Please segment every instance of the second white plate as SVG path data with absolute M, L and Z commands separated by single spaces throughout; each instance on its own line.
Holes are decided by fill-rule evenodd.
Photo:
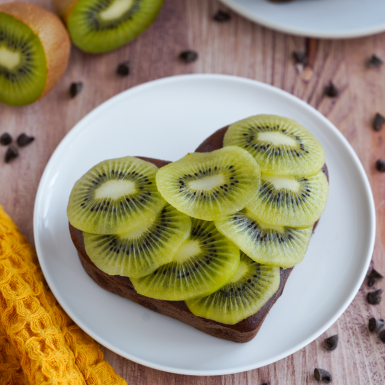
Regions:
M 269 364 L 285 357 L 311 342 L 329 327 L 343 312 L 357 293 L 367 271 L 373 249 L 375 229 L 375 214 L 373 200 L 368 180 L 358 158 L 346 140 L 332 124 L 318 112 L 294 96 L 271 86 L 243 78 L 217 75 L 186 75 L 157 80 L 131 89 L 113 98 L 99 107 L 78 123 L 64 139 L 53 154 L 41 179 L 35 204 L 34 221 L 35 242 L 40 262 L 47 281 L 59 302 L 76 323 L 99 342 L 122 356 L 147 366 L 165 371 L 195 375 L 217 375 L 245 371 Z M 305 260 L 293 270 L 282 296 L 273 307 L 256 338 L 250 342 L 242 345 L 214 338 L 173 319 L 152 312 L 132 302 L 105 291 L 92 281 L 83 270 L 69 235 L 66 208 L 71 190 L 76 180 L 90 168 L 102 160 L 130 155 L 139 155 L 175 161 L 195 149 L 203 140 L 217 129 L 242 118 L 259 113 L 272 113 L 293 118 L 310 130 L 323 145 L 330 174 L 330 194 L 326 210 L 312 239 Z
M 385 2 L 381 0 L 298 0 L 286 3 L 276 3 L 265 0 L 220 0 L 226 5 L 245 17 L 267 27 L 286 33 L 310 37 L 334 39 L 362 37 L 385 31 Z

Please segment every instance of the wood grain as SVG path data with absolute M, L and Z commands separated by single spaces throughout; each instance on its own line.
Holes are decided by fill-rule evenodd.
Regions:
M 376 111 L 385 115 L 385 66 L 375 69 L 367 69 L 366 62 L 373 52 L 385 59 L 385 33 L 366 38 L 341 41 L 320 40 L 312 42 L 312 75 L 304 82 L 304 73 L 299 73 L 291 58 L 291 51 L 305 49 L 307 39 L 281 34 L 254 24 L 232 13 L 231 22 L 215 23 L 211 17 L 222 6 L 215 0 L 165 0 L 165 5 L 153 26 L 132 43 L 114 52 L 96 56 L 85 54 L 73 47 L 69 68 L 57 88 L 45 98 L 33 105 L 19 108 L 0 106 L 0 133 L 7 131 L 15 136 L 22 132 L 36 136 L 36 141 L 22 150 L 20 157 L 9 165 L 0 160 L 0 202 L 33 243 L 32 215 L 37 187 L 45 166 L 55 148 L 68 131 L 86 114 L 113 95 L 138 84 L 162 77 L 186 73 L 218 73 L 242 76 L 271 84 L 292 93 L 317 109 L 335 124 L 355 149 L 366 171 L 373 190 L 377 216 L 377 234 L 373 260 L 377 270 L 385 272 L 384 246 L 385 242 L 385 175 L 376 171 L 374 165 L 377 159 L 385 156 L 385 130 L 375 133 L 370 127 Z M 125 359 L 102 347 L 105 357 L 129 384 L 184 385 L 259 385 L 265 382 L 274 385 L 292 385 L 316 384 L 313 374 L 314 367 L 326 368 L 334 375 L 333 384 L 344 385 L 361 384 L 374 385 L 385 384 L 385 345 L 367 331 L 367 323 L 370 316 L 384 317 L 385 301 L 378 306 L 367 305 L 365 297 L 369 289 L 365 283 L 350 306 L 335 324 L 318 339 L 296 353 L 276 363 L 260 369 L 233 375 L 210 377 L 194 377 L 170 374 L 147 368 Z M 178 54 L 184 49 L 193 49 L 199 52 L 199 61 L 187 65 L 178 60 Z M 133 73 L 125 79 L 115 76 L 116 65 L 124 60 L 131 60 Z M 328 352 L 323 347 L 323 339 L 338 332 L 341 344 L 336 351 Z M 68 88 L 72 81 L 84 81 L 84 89 L 76 99 L 69 99 Z M 331 79 L 341 91 L 338 98 L 331 99 L 323 95 L 323 89 Z M 51 9 L 49 0 L 29 1 Z M 4 158 L 5 148 L 0 147 L 0 157 Z M 376 285 L 384 288 L 385 280 Z M 8 0 L 0 0 L 1 5 Z

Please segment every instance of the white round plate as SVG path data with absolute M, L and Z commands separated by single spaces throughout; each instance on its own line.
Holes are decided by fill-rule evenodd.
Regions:
M 362 37 L 385 31 L 385 1 L 381 0 L 297 0 L 286 3 L 276 3 L 265 0 L 220 0 L 227 6 L 243 16 L 255 22 L 276 30 L 290 34 L 299 35 L 310 37 L 334 39 Z
M 371 189 L 361 163 L 349 144 L 336 128 L 316 110 L 297 98 L 277 88 L 248 79 L 219 75 L 184 75 L 157 80 L 128 90 L 101 105 L 76 125 L 62 141 L 52 156 L 41 179 L 35 203 L 34 220 L 35 243 L 42 268 L 49 285 L 61 305 L 75 322 L 98 342 L 120 355 L 144 365 L 164 371 L 192 375 L 216 375 L 240 372 L 264 366 L 288 356 L 311 342 L 333 324 L 354 298 L 366 274 L 373 249 L 375 229 L 375 213 Z M 69 196 L 75 181 L 94 165 L 103 160 L 131 155 L 138 155 L 174 161 L 191 152 L 208 136 L 221 127 L 251 115 L 260 113 L 277 114 L 295 119 L 310 130 L 323 145 L 330 174 L 330 194 L 326 209 L 317 228 L 304 261 L 293 270 L 282 296 L 273 307 L 255 339 L 246 344 L 239 344 L 214 338 L 176 320 L 158 314 L 100 288 L 83 270 L 69 235 L 66 208 Z

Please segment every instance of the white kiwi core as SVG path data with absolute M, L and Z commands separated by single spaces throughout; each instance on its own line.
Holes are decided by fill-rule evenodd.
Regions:
M 133 3 L 133 0 L 115 0 L 109 7 L 100 13 L 101 20 L 102 19 L 108 21 L 108 20 L 112 20 L 120 18 L 127 10 L 129 10 Z
M 218 175 L 211 176 L 203 178 L 204 179 L 195 180 L 188 182 L 188 185 L 191 189 L 196 190 L 202 190 L 209 191 L 216 187 L 218 187 L 224 183 L 224 179 L 222 175 L 218 173 Z
M 237 271 L 230 281 L 231 283 L 235 283 L 243 278 L 243 277 L 248 271 L 248 269 L 245 263 L 241 262 L 239 267 Z
M 280 132 L 262 132 L 258 134 L 258 140 L 268 142 L 274 145 L 275 146 L 283 145 L 287 145 L 293 148 L 294 147 L 298 147 L 298 144 L 296 140 Z
M 11 70 L 17 66 L 20 63 L 21 57 L 19 52 L 15 52 L 10 50 L 5 47 L 0 47 L 0 65 L 1 65 Z
M 290 177 L 280 177 L 267 175 L 263 175 L 261 180 L 267 181 L 273 184 L 276 190 L 290 190 L 294 192 L 298 192 L 301 188 L 301 184 L 294 178 Z
M 95 191 L 95 198 L 97 199 L 106 198 L 117 199 L 125 196 L 134 194 L 137 190 L 135 184 L 136 183 L 132 181 L 122 180 L 110 180 L 99 187 Z
M 173 261 L 180 263 L 184 262 L 190 258 L 200 253 L 201 251 L 200 245 L 199 241 L 195 240 L 190 240 L 183 244 L 179 250 L 174 257 Z

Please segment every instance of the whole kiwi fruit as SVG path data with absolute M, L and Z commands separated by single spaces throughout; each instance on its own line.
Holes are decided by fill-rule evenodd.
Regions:
M 0 101 L 9 105 L 19 106 L 32 103 L 46 95 L 60 80 L 67 66 L 70 52 L 70 41 L 69 36 L 64 26 L 58 17 L 52 13 L 34 4 L 19 2 L 0 5 Z
M 91 53 L 100 53 L 110 51 L 118 48 L 130 42 L 151 25 L 160 10 L 164 0 L 53 0 L 54 7 L 67 26 L 72 41 L 77 47 L 86 52 Z

